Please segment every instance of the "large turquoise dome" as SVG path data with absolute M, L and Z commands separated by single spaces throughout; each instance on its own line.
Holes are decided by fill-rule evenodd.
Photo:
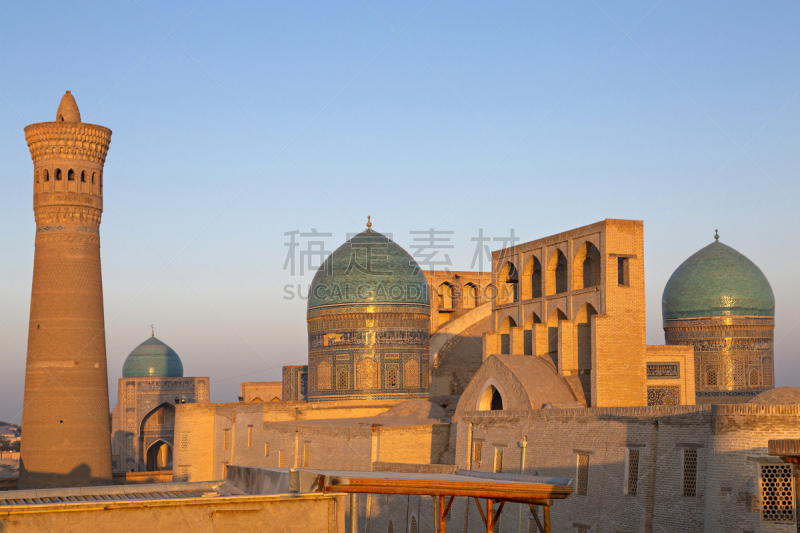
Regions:
M 167 345 L 153 336 L 142 343 L 131 352 L 126 359 L 123 366 L 123 377 L 183 377 L 183 365 L 177 353 Z
M 308 310 L 326 307 L 340 308 L 355 305 L 398 305 L 411 304 L 429 307 L 429 298 L 427 281 L 420 267 L 410 254 L 389 238 L 371 229 L 367 229 L 348 240 L 325 260 L 312 281 L 308 302 Z
M 766 277 L 758 267 L 746 257 L 732 248 L 718 241 L 717 236 L 715 242 L 698 251 L 678 267 L 667 283 L 662 298 L 662 311 L 664 320 L 712 316 L 751 316 L 770 317 L 774 316 L 775 302 L 773 291 Z

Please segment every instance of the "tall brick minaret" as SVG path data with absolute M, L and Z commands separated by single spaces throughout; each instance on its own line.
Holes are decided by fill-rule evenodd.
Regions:
M 99 231 L 103 204 L 103 168 L 112 132 L 107 128 L 82 122 L 74 97 L 67 91 L 60 103 L 55 121 L 32 124 L 24 129 L 34 166 L 33 185 L 36 228 L 35 252 L 22 425 L 23 434 L 19 478 L 19 488 L 65 487 L 110 484 L 112 478 L 108 389 Z

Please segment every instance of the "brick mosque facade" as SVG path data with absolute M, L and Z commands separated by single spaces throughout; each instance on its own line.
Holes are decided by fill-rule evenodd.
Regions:
M 188 446 L 176 452 L 175 481 L 225 478 L 228 466 L 443 473 L 463 470 L 572 478 L 574 495 L 553 507 L 553 532 L 624 531 L 795 532 L 794 468 L 767 453 L 769 438 L 800 438 L 800 391 L 769 398 L 770 389 L 747 404 L 696 405 L 694 345 L 646 345 L 645 326 L 643 225 L 640 221 L 607 220 L 494 252 L 492 273 L 427 273 L 431 310 L 429 343 L 430 399 L 339 400 L 334 402 L 288 401 L 257 405 L 236 403 L 177 406 L 175 431 Z M 371 495 L 358 501 L 359 522 L 368 531 L 433 531 L 433 503 L 430 497 Z M 457 497 L 448 516 L 448 531 L 486 531 L 475 503 Z M 528 506 L 508 503 L 495 531 L 537 531 Z M 481 288 L 479 298 L 463 302 L 466 283 Z M 793 487 L 776 501 L 774 483 Z

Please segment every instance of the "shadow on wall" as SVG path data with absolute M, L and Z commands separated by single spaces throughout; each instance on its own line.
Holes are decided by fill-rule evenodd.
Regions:
M 48 472 L 32 472 L 26 471 L 24 464 L 24 460 L 20 458 L 19 474 L 19 478 L 24 480 L 28 486 L 19 486 L 20 490 L 31 488 L 43 489 L 50 488 L 66 488 L 90 486 L 96 486 L 113 485 L 113 480 L 108 478 L 92 477 L 90 468 L 87 464 L 83 463 L 76 467 L 67 474 L 59 474 Z

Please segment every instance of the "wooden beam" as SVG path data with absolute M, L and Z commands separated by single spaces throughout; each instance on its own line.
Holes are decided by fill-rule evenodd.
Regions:
M 540 521 L 538 517 L 538 511 L 535 507 L 534 504 L 529 504 L 530 510 L 533 515 L 534 519 L 535 522 L 540 533 L 544 533 L 544 528 Z
M 501 492 L 490 491 L 473 488 L 469 490 L 456 490 L 452 489 L 432 492 L 428 489 L 398 486 L 362 485 L 328 485 L 324 487 L 324 492 L 342 492 L 349 493 L 382 494 L 426 495 L 435 496 L 440 495 L 466 497 L 491 498 L 496 501 L 503 501 L 544 506 L 552 506 L 552 499 L 540 494 Z

